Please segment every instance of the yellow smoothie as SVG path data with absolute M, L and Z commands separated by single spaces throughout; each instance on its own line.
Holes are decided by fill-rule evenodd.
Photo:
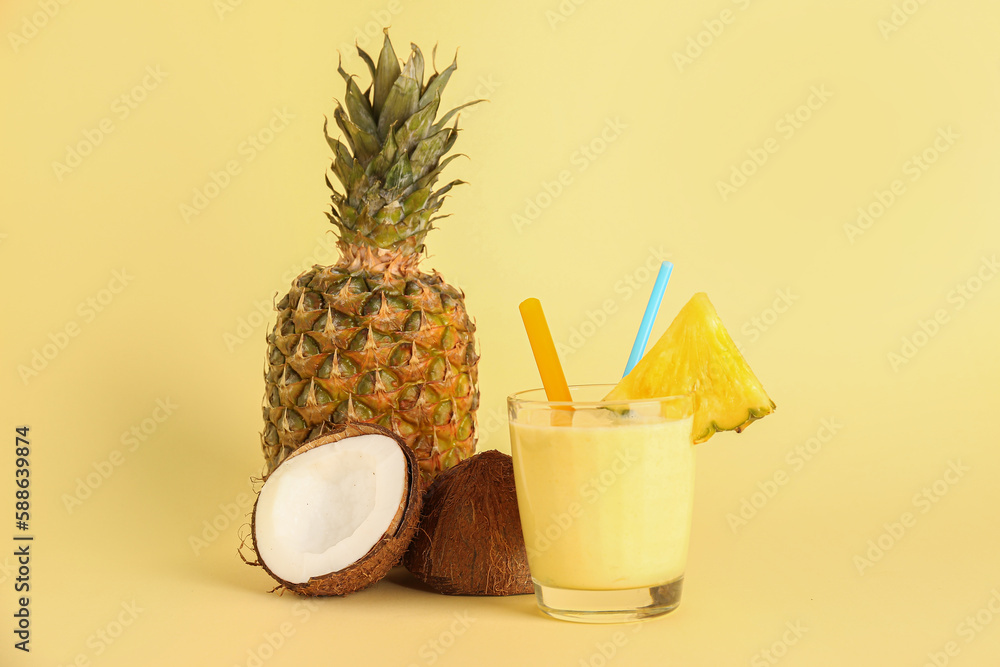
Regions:
M 518 502 L 532 578 L 539 584 L 555 588 L 589 590 L 618 590 L 663 585 L 684 575 L 693 502 L 694 448 L 690 441 L 692 417 L 670 420 L 655 417 L 629 418 L 618 416 L 606 409 L 567 411 L 556 420 L 548 410 L 526 413 L 510 424 Z

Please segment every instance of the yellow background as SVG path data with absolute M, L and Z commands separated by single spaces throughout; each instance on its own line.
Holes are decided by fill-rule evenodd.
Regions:
M 2 424 L 10 444 L 0 458 L 4 534 L 13 533 L 13 428 L 31 425 L 33 487 L 32 653 L 13 650 L 13 546 L 0 548 L 0 665 L 248 665 L 263 651 L 263 664 L 922 665 L 931 659 L 964 666 L 993 664 L 1000 649 L 1000 611 L 998 443 L 1000 284 L 989 265 L 999 251 L 1000 9 L 987 0 L 796 2 L 792 0 L 686 3 L 600 1 L 213 3 L 12 1 L 3 3 L 0 262 L 3 284 Z M 258 440 L 266 319 L 257 313 L 313 260 L 331 262 L 323 172 L 331 160 L 320 127 L 344 89 L 336 68 L 339 47 L 351 72 L 366 71 L 350 47 L 356 37 L 374 49 L 381 24 L 390 23 L 399 53 L 413 40 L 443 68 L 462 47 L 445 103 L 490 99 L 466 112 L 450 175 L 471 182 L 453 192 L 425 263 L 465 290 L 481 348 L 481 447 L 507 450 L 504 395 L 539 384 L 515 306 L 529 295 L 542 299 L 571 382 L 609 382 L 621 373 L 661 252 L 677 264 L 654 336 L 695 291 L 707 291 L 779 410 L 741 435 L 723 434 L 700 446 L 694 525 L 684 602 L 670 617 L 638 626 L 579 626 L 542 619 L 530 598 L 445 598 L 409 587 L 402 572 L 362 594 L 314 602 L 266 594 L 272 581 L 237 558 L 238 530 L 261 459 Z M 898 179 L 903 193 L 859 236 L 845 229 Z M 774 150 L 741 187 L 724 198 L 717 185 L 766 144 Z M 197 216 L 181 213 L 231 160 L 239 170 Z M 53 166 L 103 126 L 112 130 L 68 173 Z M 65 343 L 36 375 L 20 374 L 53 339 Z M 65 502 L 90 475 L 96 486 L 78 505 Z M 937 158 L 913 181 L 913 155 Z M 934 138 L 950 130 L 948 150 L 935 156 Z M 251 135 L 273 140 L 255 153 L 245 145 Z M 903 364 L 904 339 L 921 346 Z M 805 117 L 790 135 L 783 117 Z M 958 299 L 958 285 L 981 289 Z M 134 427 L 145 440 L 121 440 Z

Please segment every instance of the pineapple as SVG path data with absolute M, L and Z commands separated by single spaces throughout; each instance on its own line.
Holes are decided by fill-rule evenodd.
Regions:
M 334 155 L 332 169 L 344 191 L 325 179 L 332 192 L 332 210 L 327 216 L 336 229 L 341 256 L 334 266 L 316 266 L 300 275 L 277 305 L 277 321 L 268 339 L 262 442 L 267 474 L 305 442 L 346 421 L 373 423 L 393 430 L 416 452 L 424 483 L 474 453 L 476 433 L 475 415 L 479 401 L 474 325 L 466 311 L 463 291 L 448 285 L 436 271 L 424 273 L 418 267 L 426 238 L 445 195 L 459 180 L 434 189 L 439 173 L 454 156 L 441 159 L 455 144 L 459 128 L 447 124 L 465 104 L 436 118 L 442 93 L 458 62 L 423 81 L 424 60 L 416 44 L 401 69 L 387 32 L 377 65 L 359 46 L 358 51 L 370 71 L 373 83 L 364 93 L 341 65 L 337 69 L 346 82 L 345 109 L 338 104 L 333 116 L 347 144 L 325 134 Z
M 691 298 L 657 342 L 607 396 L 605 400 L 650 398 L 692 393 L 695 411 L 692 432 L 692 443 L 706 442 L 716 431 L 733 430 L 739 432 L 755 421 L 773 412 L 775 406 L 737 348 L 705 293 L 697 293 Z

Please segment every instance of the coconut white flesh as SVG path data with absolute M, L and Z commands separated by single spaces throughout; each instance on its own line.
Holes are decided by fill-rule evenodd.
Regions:
M 263 486 L 256 507 L 255 540 L 259 556 L 273 573 L 288 583 L 305 583 L 312 577 L 339 571 L 358 561 L 381 539 L 396 515 L 406 488 L 406 458 L 396 441 L 384 435 L 368 434 L 344 439 L 320 446 L 287 460 L 272 473 Z

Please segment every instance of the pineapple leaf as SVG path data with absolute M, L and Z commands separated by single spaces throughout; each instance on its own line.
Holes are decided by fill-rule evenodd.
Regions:
M 404 213 L 402 206 L 397 201 L 393 201 L 382 208 L 374 217 L 375 222 L 379 225 L 394 225 L 403 219 Z
M 437 211 L 442 206 L 444 195 L 456 185 L 466 184 L 466 182 L 458 179 L 452 181 L 432 194 L 428 200 L 426 207 L 428 210 Z
M 354 161 L 352 157 L 344 158 L 338 154 L 332 165 L 332 169 L 346 190 L 350 195 L 352 168 Z
M 376 78 L 376 67 L 370 55 L 366 52 L 356 43 L 356 48 L 359 55 L 365 62 L 369 70 L 372 81 L 374 82 Z
M 436 63 L 436 53 L 438 45 L 436 42 L 432 49 L 432 66 L 434 73 L 430 75 L 424 89 L 432 83 L 432 81 L 440 74 L 437 70 Z
M 348 130 L 344 120 L 346 120 L 346 114 L 336 112 L 340 110 L 339 102 L 334 114 L 335 121 L 346 139 L 352 153 L 356 153 L 356 146 L 352 136 Z M 327 125 L 325 121 L 324 130 L 328 138 Z
M 371 215 L 378 211 L 385 203 L 381 195 L 381 191 L 382 183 L 375 181 L 370 183 L 362 196 L 362 200 L 365 206 L 365 210 L 368 215 Z
M 339 211 L 332 209 L 325 214 L 329 222 L 339 229 L 348 230 L 352 230 L 356 222 L 355 210 L 344 205 L 344 211 Z
M 375 245 L 381 248 L 389 248 L 397 245 L 400 240 L 400 236 L 397 231 L 395 225 L 384 225 L 376 228 L 370 236 Z
M 374 113 L 367 97 L 361 91 L 351 76 L 343 68 L 338 62 L 338 71 L 345 80 L 347 85 L 345 100 L 351 120 L 360 128 L 371 135 L 376 135 L 376 125 L 374 119 Z
M 451 128 L 451 134 L 448 139 L 444 147 L 442 154 L 447 153 L 452 148 L 458 137 L 459 130 L 458 127 L 458 119 L 456 118 L 455 124 L 453 128 Z
M 328 119 L 324 118 L 324 135 L 329 146 L 333 151 L 335 156 L 341 157 L 349 162 L 351 154 L 347 147 L 340 141 L 329 136 L 328 129 Z
M 355 208 L 345 204 L 341 209 L 341 214 L 344 225 L 347 229 L 353 229 L 356 224 L 357 212 Z
M 348 177 L 349 171 L 339 161 L 335 161 L 331 167 L 340 182 L 344 185 L 345 189 L 349 189 L 345 181 Z M 328 177 L 326 178 L 328 185 L 333 189 Z
M 369 163 L 366 169 L 366 174 L 379 178 L 383 178 L 395 159 L 397 154 L 397 146 L 394 137 L 394 133 L 390 132 L 378 155 Z
M 380 145 L 376 137 L 362 130 L 352 123 L 349 122 L 348 127 L 353 133 L 356 148 L 355 155 L 363 164 L 367 164 L 380 150 Z
M 432 50 L 432 64 L 434 71 L 429 77 L 421 92 L 421 105 L 430 99 L 434 95 L 427 96 L 426 94 L 431 85 L 441 76 L 441 73 L 437 71 L 436 60 L 437 43 L 436 42 Z M 443 88 L 443 84 L 435 88 L 439 94 Z
M 440 200 L 442 196 L 448 192 L 453 187 L 457 185 L 466 184 L 468 183 L 460 179 L 457 179 L 450 182 L 449 183 L 433 193 L 431 196 L 431 200 L 436 203 Z
M 436 96 L 440 96 L 450 77 L 457 67 L 457 54 L 451 65 L 439 74 L 435 73 L 429 80 L 419 100 L 419 105 L 423 106 Z
M 348 191 L 348 200 L 351 202 L 357 202 L 361 201 L 362 193 L 370 187 L 370 183 L 368 179 L 365 175 L 363 169 L 357 160 L 353 160 L 347 175 L 348 180 L 344 184 Z
M 377 137 L 367 132 L 348 119 L 342 108 L 338 106 L 334 113 L 336 119 L 339 125 L 352 140 L 354 147 L 354 154 L 357 159 L 363 163 L 367 164 L 370 159 L 379 153 L 381 147 Z
M 355 218 L 354 225 L 351 230 L 363 238 L 370 236 L 374 227 L 374 224 L 370 217 L 365 215 L 361 215 Z
M 414 174 L 419 178 L 436 164 L 438 160 L 447 150 L 451 136 L 455 131 L 451 129 L 445 129 L 420 141 L 410 156 L 411 164 Z
M 401 153 L 396 161 L 386 174 L 385 183 L 385 189 L 390 192 L 403 190 L 413 182 L 413 176 L 409 159 L 405 153 Z
M 409 215 L 416 211 L 423 209 L 430 195 L 430 189 L 425 187 L 415 191 L 406 198 L 403 203 L 403 210 L 405 215 Z
M 412 236 L 422 230 L 429 231 L 429 227 L 425 211 L 421 210 L 406 216 L 401 223 L 395 224 L 395 233 L 398 237 L 403 238 Z
M 400 69 L 397 57 L 388 36 L 388 31 L 386 28 L 383 46 L 381 51 L 374 81 L 374 102 L 373 106 L 376 117 L 381 120 L 382 111 L 388 96 L 400 74 Z
M 466 103 L 454 108 L 449 111 L 433 126 L 432 131 L 434 133 L 440 131 L 457 112 L 464 108 L 488 100 L 482 99 L 478 99 Z
M 441 99 L 435 96 L 432 101 L 415 113 L 407 118 L 401 127 L 395 131 L 396 141 L 400 151 L 407 152 L 418 142 L 426 137 L 431 127 Z
M 419 86 L 418 81 L 402 74 L 395 81 L 392 88 L 386 98 L 385 102 L 378 119 L 378 131 L 379 137 L 384 139 L 394 124 L 401 122 L 413 115 L 417 110 L 417 104 L 419 97 Z
M 428 173 L 422 176 L 415 182 L 416 188 L 420 189 L 421 188 L 428 187 L 434 183 L 437 177 L 447 164 L 463 154 L 455 154 L 441 160 L 435 168 Z
M 423 87 L 424 59 L 422 53 L 416 44 L 411 43 L 411 56 L 404 65 L 401 74 L 415 80 L 418 85 L 418 91 Z

